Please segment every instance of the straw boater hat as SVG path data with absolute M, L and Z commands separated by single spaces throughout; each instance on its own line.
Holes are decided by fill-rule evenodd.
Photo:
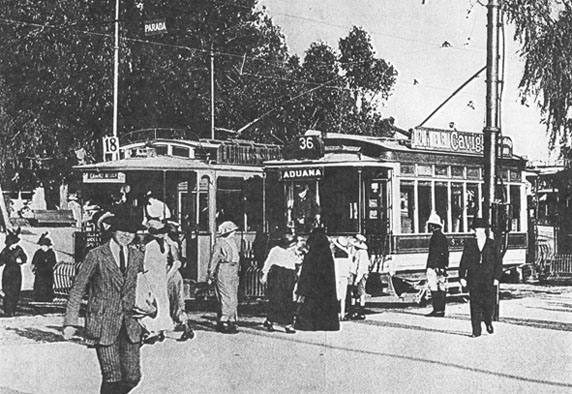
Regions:
M 353 242 L 353 246 L 359 249 L 363 249 L 367 250 L 368 248 L 366 243 L 367 239 L 364 235 L 360 234 L 356 234 Z
M 342 250 L 347 251 L 347 249 L 350 245 L 350 243 L 346 236 L 338 236 L 334 241 L 334 245 L 335 245 Z
M 441 227 L 443 227 L 443 224 L 441 219 L 434 210 L 433 212 L 431 212 L 430 216 L 427 222 L 427 225 L 432 224 Z
M 165 234 L 169 232 L 169 227 L 163 222 L 159 220 L 153 219 L 152 219 L 147 222 L 148 232 L 153 235 Z
M 239 229 L 238 228 L 232 221 L 224 221 L 219 227 L 218 232 L 218 236 L 223 236 L 235 231 Z

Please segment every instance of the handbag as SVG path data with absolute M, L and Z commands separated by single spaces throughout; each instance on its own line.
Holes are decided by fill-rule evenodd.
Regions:
M 135 303 L 133 308 L 134 316 L 138 318 L 149 316 L 152 318 L 156 317 L 158 311 L 156 298 L 153 292 L 151 284 L 144 272 L 137 273 L 136 292 Z

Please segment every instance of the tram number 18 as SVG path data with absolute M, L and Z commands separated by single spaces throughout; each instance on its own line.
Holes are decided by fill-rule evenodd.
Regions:
M 104 150 L 104 154 L 117 154 L 119 151 L 119 142 L 117 137 L 104 137 L 103 142 Z

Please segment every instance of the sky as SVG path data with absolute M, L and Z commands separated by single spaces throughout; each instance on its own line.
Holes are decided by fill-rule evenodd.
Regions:
M 379 108 L 384 116 L 396 118 L 396 126 L 407 129 L 417 126 L 467 80 L 486 64 L 487 8 L 474 0 L 424 0 L 395 0 L 260 0 L 260 4 L 266 7 L 275 24 L 281 27 L 290 51 L 303 57 L 312 42 L 323 41 L 337 50 L 339 38 L 346 37 L 353 26 L 360 26 L 370 34 L 376 55 L 393 64 L 399 73 L 393 95 Z M 545 161 L 557 155 L 549 153 L 546 127 L 541 124 L 540 111 L 534 101 L 522 106 L 518 87 L 522 74 L 524 62 L 518 53 L 519 45 L 514 39 L 513 28 L 507 24 L 505 31 L 505 67 L 501 114 L 502 134 L 512 137 L 515 154 L 527 156 L 529 160 Z M 482 72 L 479 77 L 469 84 L 423 126 L 445 129 L 453 122 L 458 130 L 478 132 L 483 130 L 485 119 L 486 95 L 486 73 Z M 486 5 L 486 0 L 480 2 Z

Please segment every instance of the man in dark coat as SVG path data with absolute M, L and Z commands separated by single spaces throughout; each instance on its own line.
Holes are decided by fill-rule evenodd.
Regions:
M 447 269 L 449 262 L 449 257 L 448 242 L 446 237 L 442 231 L 442 221 L 436 212 L 432 212 L 427 223 L 430 232 L 433 232 L 429 245 L 429 252 L 427 262 L 427 275 L 428 285 L 431 292 L 431 296 L 433 311 L 425 316 L 433 317 L 444 317 L 445 313 L 446 297 L 446 285 Z
M 111 224 L 112 237 L 110 241 L 88 253 L 76 277 L 70 293 L 64 320 L 64 337 L 67 341 L 72 338 L 78 325 L 81 302 L 89 287 L 89 296 L 85 321 L 85 334 L 88 345 L 95 347 L 103 378 L 101 389 L 102 394 L 128 393 L 137 385 L 141 377 L 140 366 L 141 326 L 135 318 L 133 312 L 136 296 L 137 273 L 143 272 L 143 252 L 129 246 L 134 240 L 137 232 L 141 227 L 139 222 L 130 217 L 115 216 Z
M 496 300 L 496 287 L 499 283 L 502 272 L 502 264 L 500 259 L 496 242 L 487 236 L 486 230 L 491 226 L 481 218 L 474 218 L 473 225 L 476 237 L 472 239 L 468 239 L 465 243 L 459 269 L 460 284 L 464 287 L 468 287 L 470 298 L 470 308 L 472 328 L 472 337 L 479 337 L 481 333 L 481 321 L 485 322 L 487 331 L 491 335 L 494 331 L 492 323 Z

